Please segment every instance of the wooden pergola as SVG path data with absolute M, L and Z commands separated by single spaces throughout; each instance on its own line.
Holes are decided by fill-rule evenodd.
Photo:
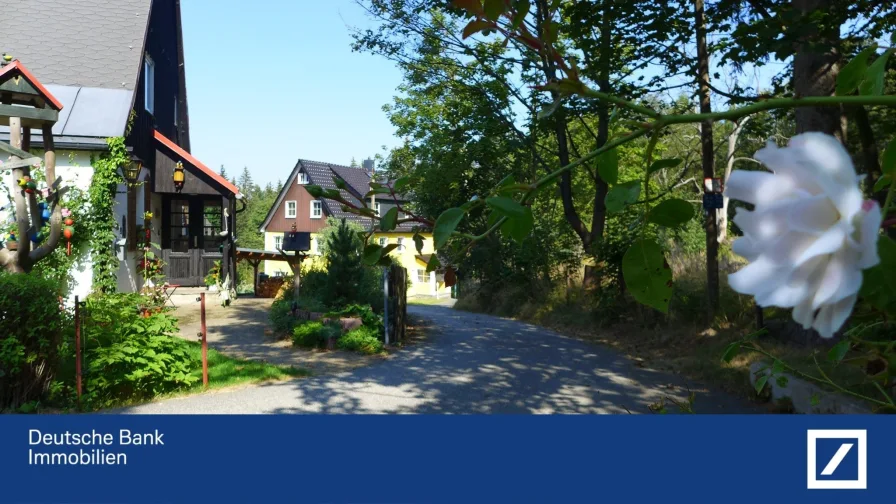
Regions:
M 236 261 L 247 261 L 253 268 L 253 295 L 257 295 L 260 262 L 268 260 L 275 261 L 284 261 L 288 263 L 294 276 L 294 292 L 297 297 L 299 293 L 301 263 L 308 255 L 299 253 L 289 254 L 281 250 L 277 251 L 269 251 L 253 249 L 246 249 L 238 248 L 236 252 Z

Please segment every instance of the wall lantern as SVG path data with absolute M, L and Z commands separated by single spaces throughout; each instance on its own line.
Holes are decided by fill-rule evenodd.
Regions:
M 126 181 L 130 185 L 135 185 L 139 181 L 139 177 L 142 170 L 142 160 L 134 155 L 130 155 L 130 162 L 126 165 L 121 167 L 122 169 L 123 175 Z
M 173 176 L 173 180 L 175 188 L 178 193 L 183 189 L 184 185 L 185 177 L 184 168 L 182 162 L 178 161 L 174 169 Z

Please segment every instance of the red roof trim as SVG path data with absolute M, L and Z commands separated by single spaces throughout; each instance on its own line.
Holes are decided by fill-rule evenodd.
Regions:
M 163 135 L 158 130 L 154 130 L 154 138 L 198 169 L 226 188 L 235 195 L 241 194 L 239 189 L 228 180 L 209 168 L 201 162 L 172 141 Z
M 9 64 L 1 68 L 0 69 L 0 77 L 16 68 L 35 88 L 36 88 L 41 92 L 44 98 L 52 105 L 55 110 L 59 111 L 63 109 L 63 105 L 49 92 L 19 60 L 14 60 Z

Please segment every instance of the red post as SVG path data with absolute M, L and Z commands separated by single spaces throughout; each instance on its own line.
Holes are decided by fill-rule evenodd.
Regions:
M 203 384 L 206 389 L 209 385 L 208 372 L 208 354 L 207 337 L 206 314 L 205 293 L 201 293 L 200 297 L 201 307 L 201 334 L 202 356 L 202 362 Z
M 75 329 L 76 373 L 76 388 L 78 404 L 80 410 L 82 389 L 81 348 L 81 329 L 80 306 L 79 296 L 75 296 L 75 311 L 74 315 L 75 319 Z

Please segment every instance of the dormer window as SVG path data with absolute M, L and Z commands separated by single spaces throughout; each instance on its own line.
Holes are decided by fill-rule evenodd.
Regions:
M 299 172 L 298 177 L 298 184 L 302 185 L 306 185 L 309 184 L 309 179 L 307 173 L 303 172 Z
M 149 54 L 146 54 L 144 60 L 144 74 L 145 108 L 150 114 L 154 114 L 154 63 Z

